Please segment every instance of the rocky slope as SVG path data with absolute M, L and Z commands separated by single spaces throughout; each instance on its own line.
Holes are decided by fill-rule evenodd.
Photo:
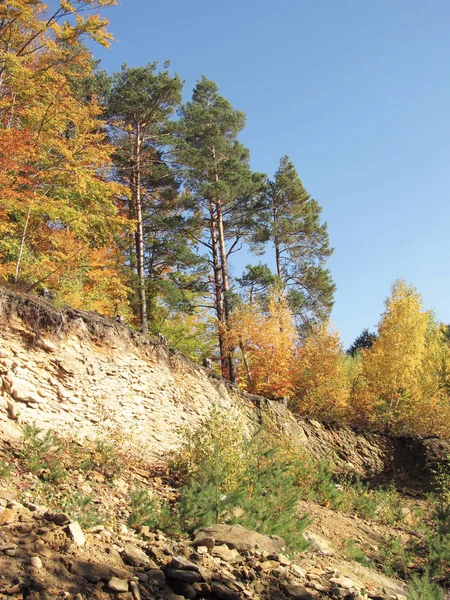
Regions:
M 450 445 L 438 440 L 396 439 L 376 434 L 355 432 L 350 428 L 328 426 L 317 422 L 295 419 L 282 403 L 245 394 L 210 370 L 200 367 L 156 340 L 146 339 L 117 322 L 92 313 L 86 313 L 68 308 L 56 310 L 47 302 L 37 297 L 15 294 L 0 287 L 0 433 L 3 437 L 20 436 L 20 424 L 31 423 L 71 435 L 94 437 L 104 430 L 121 430 L 129 440 L 139 440 L 139 452 L 146 457 L 160 462 L 179 442 L 179 428 L 186 425 L 194 427 L 213 406 L 228 410 L 237 409 L 246 415 L 249 428 L 256 427 L 265 416 L 277 423 L 280 430 L 296 444 L 308 449 L 317 457 L 324 457 L 339 470 L 352 472 L 365 479 L 395 473 L 426 481 L 434 464 L 450 453 Z
M 288 560 L 283 547 L 265 545 L 261 538 L 255 545 L 253 533 L 242 531 L 230 538 L 219 531 L 202 533 L 202 540 L 169 540 L 161 533 L 153 533 L 144 527 L 133 530 L 128 526 L 130 493 L 138 485 L 171 495 L 171 482 L 163 477 L 166 453 L 180 445 L 179 427 L 198 425 L 212 407 L 244 413 L 249 430 L 268 417 L 293 443 L 330 462 L 337 471 L 351 472 L 367 478 L 383 478 L 393 474 L 408 484 L 428 485 L 431 468 L 450 452 L 450 446 L 441 440 L 398 439 L 295 419 L 282 403 L 247 395 L 209 370 L 196 365 L 158 341 L 145 339 L 120 323 L 97 315 L 66 308 L 58 310 L 42 299 L 0 289 L 0 373 L 2 385 L 0 399 L 0 598 L 115 598 L 128 600 L 202 598 L 233 600 L 246 597 L 254 600 L 332 598 L 404 600 L 406 585 L 345 559 L 344 540 L 352 538 L 376 557 L 380 540 L 394 531 L 390 528 L 304 502 L 301 509 L 314 517 L 306 535 L 312 543 L 308 551 Z M 77 468 L 69 473 L 70 485 L 91 496 L 94 509 L 105 518 L 105 525 L 81 528 L 67 516 L 40 505 L 41 480 L 29 470 L 21 452 L 23 425 L 33 423 L 80 441 L 110 434 L 139 453 L 146 470 L 130 463 L 112 486 L 101 472 L 91 471 L 88 476 Z M 399 539 L 413 535 L 414 522 L 393 532 Z M 1 476 L 2 466 L 13 460 L 15 469 L 6 477 Z M 46 486 L 47 499 L 54 492 Z
M 208 598 L 212 600 L 237 600 L 245 598 L 256 600 L 310 600 L 322 598 L 347 598 L 355 600 L 406 600 L 404 585 L 374 573 L 365 573 L 361 566 L 357 574 L 350 563 L 334 562 L 329 546 L 325 549 L 318 538 L 296 563 L 285 556 L 279 540 L 256 534 L 239 527 L 219 526 L 199 533 L 194 540 L 172 541 L 160 533 L 152 533 L 144 526 L 136 534 L 122 525 L 119 531 L 99 525 L 84 531 L 64 514 L 51 513 L 44 507 L 28 503 L 24 504 L 0 499 L 0 599 L 25 598 L 29 600 L 61 598 L 80 600 L 86 598 L 99 599 L 136 600 L 147 599 L 182 600 L 196 598 Z

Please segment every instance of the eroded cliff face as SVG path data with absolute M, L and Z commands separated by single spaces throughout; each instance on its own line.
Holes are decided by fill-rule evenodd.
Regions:
M 36 423 L 39 427 L 52 429 L 64 435 L 94 437 L 107 431 L 122 431 L 126 440 L 131 440 L 148 460 L 163 461 L 166 454 L 180 443 L 179 428 L 185 426 L 196 427 L 214 406 L 232 412 L 238 410 L 245 415 L 249 429 L 256 428 L 265 416 L 269 417 L 291 441 L 311 451 L 316 457 L 325 458 L 338 470 L 352 472 L 364 478 L 371 478 L 397 470 L 410 470 L 415 477 L 422 475 L 426 479 L 433 464 L 450 452 L 450 446 L 443 441 L 396 439 L 370 433 L 358 433 L 347 427 L 336 427 L 295 419 L 283 404 L 247 394 L 207 369 L 194 364 L 165 345 L 131 331 L 127 326 L 93 313 L 86 313 L 68 308 L 57 310 L 43 299 L 14 293 L 0 288 L 0 371 L 2 387 L 0 394 L 0 435 L 4 437 L 19 436 L 23 423 Z

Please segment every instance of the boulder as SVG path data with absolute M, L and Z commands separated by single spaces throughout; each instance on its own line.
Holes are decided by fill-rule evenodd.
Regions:
M 280 553 L 286 546 L 284 539 L 278 536 L 271 536 L 258 533 L 247 529 L 239 525 L 216 524 L 212 526 L 203 528 L 196 532 L 196 538 L 199 539 L 209 537 L 215 538 L 216 544 L 226 544 L 229 548 L 238 550 L 240 552 L 245 551 L 252 552 L 256 551 L 272 553 Z

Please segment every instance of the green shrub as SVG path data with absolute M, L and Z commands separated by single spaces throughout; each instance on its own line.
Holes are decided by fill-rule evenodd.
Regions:
M 407 580 L 408 572 L 413 556 L 413 550 L 409 546 L 404 544 L 402 541 L 391 535 L 382 540 L 380 547 L 380 561 L 383 571 L 389 575 L 395 575 Z
M 430 577 L 429 573 L 427 571 L 421 578 L 416 574 L 412 576 L 409 586 L 409 600 L 444 600 L 444 592 Z
M 448 580 L 450 576 L 450 506 L 442 498 L 437 504 L 433 513 L 434 525 L 433 529 L 428 531 L 428 535 L 426 535 L 427 557 L 427 566 L 432 576 L 443 578 Z
M 24 427 L 24 434 L 23 443 L 20 455 L 29 471 L 34 474 L 44 481 L 50 481 L 55 482 L 63 480 L 68 476 L 62 460 L 63 449 L 60 441 L 54 432 L 50 430 L 44 432 L 34 424 L 30 425 L 26 424 Z

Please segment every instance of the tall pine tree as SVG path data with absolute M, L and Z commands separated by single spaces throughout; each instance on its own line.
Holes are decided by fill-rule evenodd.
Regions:
M 171 130 L 170 119 L 181 100 L 182 83 L 178 75 L 172 76 L 167 69 L 159 71 L 157 62 L 144 67 L 130 68 L 124 65 L 121 71 L 113 75 L 111 89 L 108 102 L 108 110 L 113 137 L 117 147 L 116 156 L 117 173 L 121 182 L 126 183 L 129 189 L 129 216 L 137 223 L 134 234 L 135 260 L 138 282 L 139 311 L 141 330 L 148 334 L 148 320 L 145 257 L 144 227 L 146 202 L 152 201 L 148 189 L 167 188 L 164 177 L 160 179 L 162 159 L 161 150 L 170 140 Z
M 231 288 L 228 261 L 231 254 L 249 234 L 263 180 L 262 176 L 252 173 L 249 166 L 249 152 L 237 139 L 245 124 L 245 114 L 233 108 L 229 101 L 219 95 L 218 85 L 204 77 L 195 87 L 192 100 L 182 107 L 180 118 L 179 140 L 177 149 L 178 161 L 184 167 L 185 181 L 196 204 L 195 210 L 201 223 L 202 233 L 197 239 L 197 243 L 207 249 L 212 270 L 212 282 L 214 306 L 218 322 L 218 331 L 222 373 L 235 381 L 236 373 L 231 350 L 225 348 L 224 337 L 231 312 Z
M 330 273 L 324 266 L 326 259 L 334 252 L 330 247 L 326 224 L 320 221 L 321 207 L 306 191 L 293 164 L 285 155 L 281 160 L 273 182 L 269 184 L 264 207 L 260 214 L 260 220 L 254 240 L 258 243 L 273 242 L 276 276 L 287 289 L 291 307 L 298 319 L 299 325 L 306 325 L 315 321 L 325 321 L 329 316 L 333 303 L 333 296 L 335 289 Z

